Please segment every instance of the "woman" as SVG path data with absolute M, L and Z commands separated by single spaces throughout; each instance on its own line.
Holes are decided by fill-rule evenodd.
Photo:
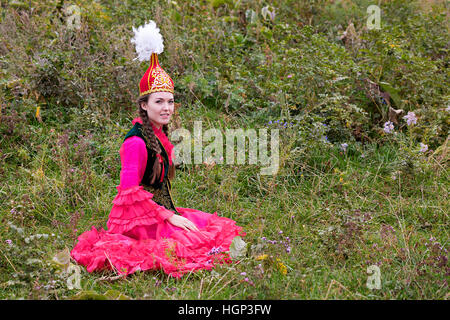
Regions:
M 150 65 L 140 82 L 139 113 L 140 117 L 133 120 L 133 127 L 126 136 L 120 150 L 122 168 L 120 176 L 120 184 L 107 223 L 107 230 L 93 228 L 79 236 L 78 242 L 71 252 L 71 256 L 79 263 L 87 267 L 88 272 L 107 268 L 114 269 L 120 274 L 129 274 L 139 270 L 163 269 L 169 275 L 179 277 L 186 273 L 201 269 L 211 269 L 214 264 L 231 261 L 226 253 L 234 237 L 245 235 L 241 227 L 237 226 L 233 220 L 194 209 L 175 207 L 171 194 L 171 181 L 174 175 L 173 147 L 168 138 L 168 125 L 174 110 L 174 87 L 172 79 L 159 65 L 157 55 L 163 51 L 162 38 L 154 22 L 149 23 L 135 31 L 134 40 L 139 56 L 143 61 L 150 56 Z

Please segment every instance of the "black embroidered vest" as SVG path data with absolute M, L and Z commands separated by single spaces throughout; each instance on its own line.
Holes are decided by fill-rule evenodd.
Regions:
M 147 147 L 147 162 L 145 171 L 141 183 L 145 190 L 153 194 L 152 200 L 168 209 L 177 213 L 170 191 L 171 191 L 171 183 L 168 177 L 169 161 L 167 152 L 158 137 L 155 135 L 160 146 L 164 164 L 164 177 L 162 182 L 160 183 L 161 177 L 158 177 L 154 183 L 150 185 L 150 179 L 152 172 L 154 162 L 157 154 Z M 143 132 L 143 126 L 138 122 L 136 122 L 132 129 L 126 134 L 124 141 L 133 136 L 137 136 L 141 138 L 146 142 Z

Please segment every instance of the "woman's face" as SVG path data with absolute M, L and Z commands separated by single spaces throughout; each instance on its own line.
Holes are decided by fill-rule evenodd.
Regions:
M 155 92 L 150 95 L 147 103 L 141 104 L 141 107 L 147 112 L 149 119 L 153 124 L 159 128 L 163 125 L 169 123 L 172 115 L 174 111 L 174 101 L 173 94 L 169 92 Z

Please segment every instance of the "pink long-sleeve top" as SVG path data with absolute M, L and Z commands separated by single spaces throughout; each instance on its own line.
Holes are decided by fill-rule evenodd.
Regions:
M 161 223 L 172 216 L 173 212 L 158 204 L 152 200 L 153 194 L 143 189 L 140 183 L 143 177 L 147 163 L 147 151 L 145 143 L 140 137 L 134 136 L 125 140 L 120 149 L 121 163 L 122 167 L 120 175 L 120 185 L 117 187 L 118 193 L 114 200 L 107 225 L 109 231 L 115 233 L 125 233 L 137 226 L 146 225 L 151 225 L 157 223 Z M 161 132 L 155 131 L 163 144 L 169 141 L 166 136 L 160 137 Z M 169 148 L 171 154 L 174 146 L 167 145 L 165 148 Z M 141 119 L 133 120 L 133 124 Z

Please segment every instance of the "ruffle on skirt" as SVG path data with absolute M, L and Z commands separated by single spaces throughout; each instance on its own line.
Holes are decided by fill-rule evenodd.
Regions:
M 124 234 L 137 226 L 160 224 L 166 219 L 174 214 L 170 211 L 151 200 L 153 196 L 152 194 L 144 190 L 142 186 L 135 186 L 124 190 L 119 186 L 117 187 L 118 193 L 113 202 L 113 206 L 111 210 L 107 224 L 108 230 L 113 233 Z
M 173 213 L 149 200 L 152 195 L 141 188 L 134 187 L 126 190 L 121 190 L 115 199 L 108 223 L 108 230 L 93 228 L 78 236 L 78 242 L 71 252 L 71 256 L 80 264 L 85 266 L 88 272 L 106 269 L 114 269 L 120 274 L 126 275 L 139 271 L 162 269 L 166 273 L 175 277 L 180 277 L 184 274 L 201 269 L 210 270 L 218 263 L 230 263 L 231 259 L 225 252 L 229 250 L 232 240 L 237 236 L 245 236 L 245 232 L 231 219 L 193 209 L 177 207 L 178 212 L 184 217 L 192 221 L 200 231 L 188 231 L 172 225 L 164 219 L 164 215 Z

